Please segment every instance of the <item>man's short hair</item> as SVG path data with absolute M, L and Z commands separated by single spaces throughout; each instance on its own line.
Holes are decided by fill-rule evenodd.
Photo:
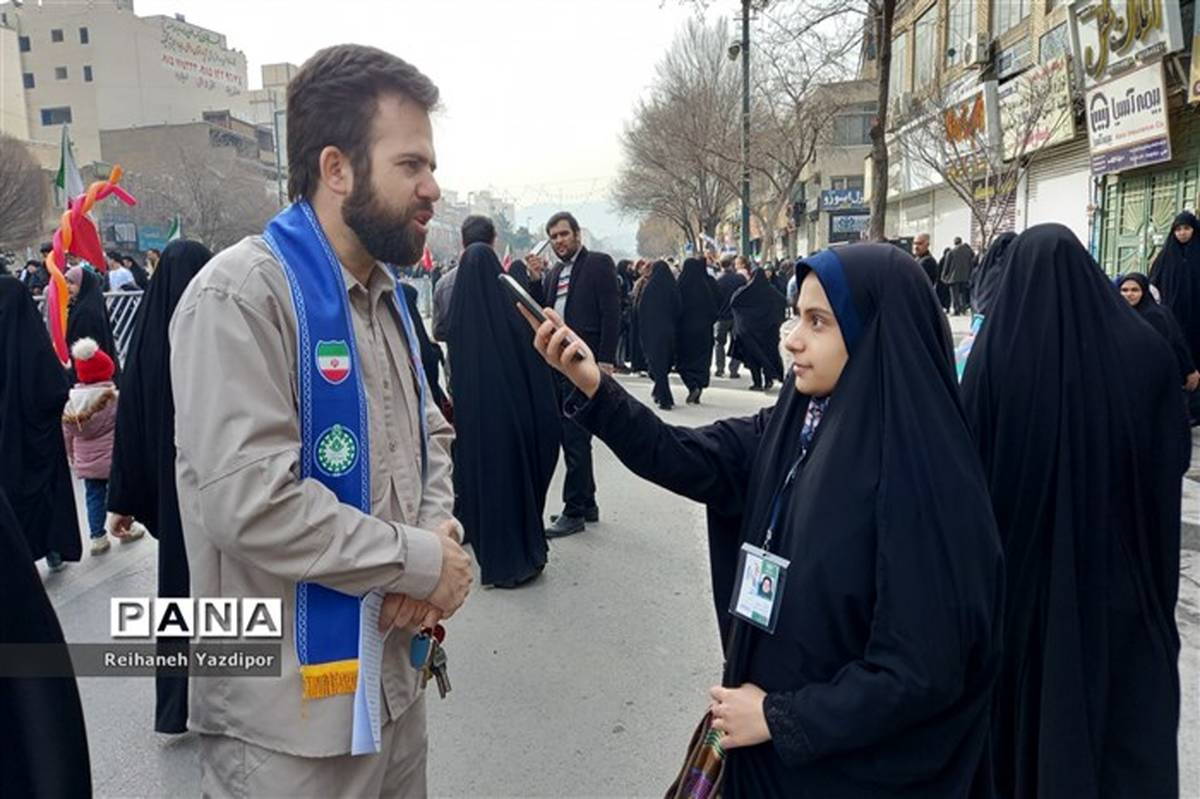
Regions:
M 323 49 L 310 58 L 287 86 L 287 116 L 288 192 L 292 200 L 312 197 L 319 183 L 321 151 L 328 146 L 334 146 L 346 154 L 356 174 L 365 175 L 370 173 L 371 128 L 381 97 L 398 94 L 428 112 L 437 105 L 439 93 L 433 82 L 416 68 L 394 55 L 373 47 L 347 44 Z
M 953 241 L 956 246 L 962 244 L 962 240 L 961 237 L 956 236 Z
M 930 235 L 927 233 L 919 233 L 914 237 L 914 242 L 923 240 L 929 243 L 930 239 Z
M 53 251 L 53 245 L 48 242 L 42 244 L 39 251 L 41 255 L 45 256 L 46 255 Z
M 552 215 L 547 223 L 545 229 L 548 236 L 551 229 L 558 224 L 564 221 L 568 222 L 572 232 L 578 234 L 581 229 L 576 219 L 570 212 L 565 211 L 561 211 Z
M 488 217 L 481 215 L 470 215 L 464 219 L 461 228 L 462 245 L 464 249 L 475 243 L 483 243 L 490 246 L 494 244 L 497 235 L 494 224 Z

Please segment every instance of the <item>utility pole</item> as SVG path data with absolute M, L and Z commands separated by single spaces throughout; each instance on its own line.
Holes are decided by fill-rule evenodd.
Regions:
M 750 255 L 750 79 L 750 0 L 741 0 L 742 12 L 741 54 L 742 72 L 742 120 L 741 151 L 742 167 L 741 198 L 741 251 L 748 259 Z

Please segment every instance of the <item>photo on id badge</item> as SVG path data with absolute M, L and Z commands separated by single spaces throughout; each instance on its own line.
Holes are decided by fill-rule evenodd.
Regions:
M 774 631 L 779 603 L 788 562 L 752 545 L 744 544 L 740 554 L 739 581 L 731 613 L 769 632 Z

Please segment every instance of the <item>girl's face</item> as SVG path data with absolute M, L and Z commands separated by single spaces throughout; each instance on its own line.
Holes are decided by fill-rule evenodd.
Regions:
M 1132 280 L 1128 280 L 1121 284 L 1120 291 L 1130 306 L 1137 306 L 1140 302 L 1143 296 L 1143 292 L 1137 281 Z
M 848 353 L 835 315 L 816 273 L 810 272 L 802 282 L 796 305 L 797 323 L 783 342 L 792 358 L 792 369 L 796 390 L 803 394 L 816 397 L 825 397 L 832 393 L 848 360 Z
M 1181 244 L 1186 245 L 1192 239 L 1194 232 L 1193 228 L 1187 224 L 1180 224 L 1174 228 L 1174 234 L 1177 241 Z

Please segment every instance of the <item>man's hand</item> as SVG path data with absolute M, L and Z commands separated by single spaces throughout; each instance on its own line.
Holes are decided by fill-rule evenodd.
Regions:
M 771 734 L 767 724 L 763 705 L 766 694 L 759 686 L 748 683 L 734 689 L 716 686 L 710 689 L 712 700 L 710 707 L 713 716 L 712 729 L 724 733 L 720 743 L 725 749 L 752 746 L 771 740 Z
M 437 585 L 426 601 L 441 611 L 444 618 L 450 618 L 461 606 L 469 593 L 473 580 L 473 574 L 471 558 L 453 537 L 438 535 L 442 548 L 442 571 Z
M 107 515 L 105 527 L 111 534 L 119 538 L 126 537 L 129 533 L 134 520 L 133 516 L 113 513 L 108 513 Z
M 451 539 L 458 544 L 462 544 L 462 533 L 460 524 L 453 518 L 443 520 L 433 531 L 440 535 Z
M 533 254 L 528 254 L 525 260 L 526 266 L 531 278 L 535 280 L 541 280 L 546 261 L 541 256 Z
M 404 628 L 420 629 L 434 626 L 442 617 L 441 611 L 428 603 L 403 594 L 390 593 L 385 595 L 381 608 L 378 625 L 381 633 L 393 628 L 406 629 Z
M 1189 392 L 1194 392 L 1200 385 L 1200 371 L 1194 371 L 1188 375 L 1185 381 L 1185 389 Z

